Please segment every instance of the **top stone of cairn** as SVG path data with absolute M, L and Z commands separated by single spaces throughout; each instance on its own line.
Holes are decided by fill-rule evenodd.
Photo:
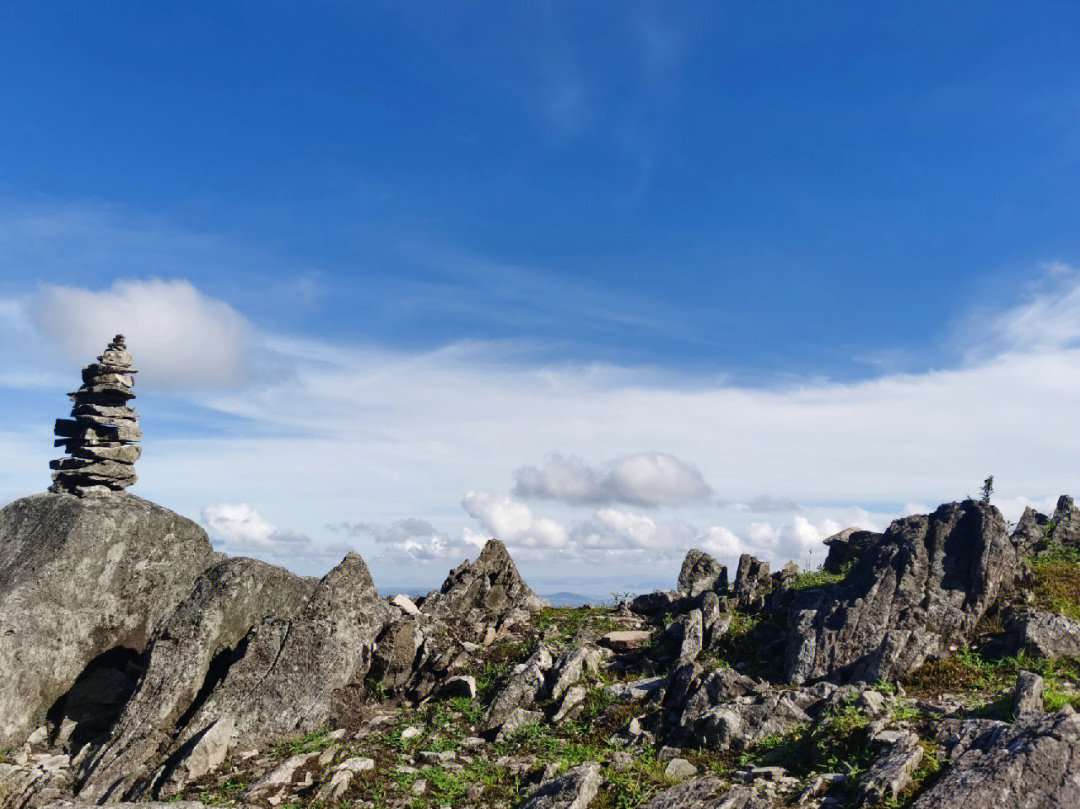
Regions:
M 135 396 L 133 390 L 135 370 L 123 335 L 116 335 L 96 361 L 82 369 L 83 383 L 79 389 L 68 394 L 74 403 L 70 418 L 56 420 L 56 446 L 65 446 L 68 456 L 51 462 L 53 483 L 49 491 L 70 493 L 81 496 L 122 490 L 135 482 L 134 464 L 142 452 L 137 443 L 142 438 L 137 414 L 128 404 Z

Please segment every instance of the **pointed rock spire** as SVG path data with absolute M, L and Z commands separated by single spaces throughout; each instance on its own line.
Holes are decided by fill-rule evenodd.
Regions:
M 83 368 L 81 388 L 68 394 L 74 403 L 70 419 L 57 419 L 55 427 L 56 439 L 55 446 L 65 446 L 68 456 L 51 462 L 53 483 L 49 491 L 81 496 L 122 490 L 136 482 L 134 464 L 141 454 L 141 448 L 138 444 L 142 437 L 136 414 L 128 402 L 136 397 L 133 391 L 135 369 L 123 335 L 117 334 L 95 362 Z

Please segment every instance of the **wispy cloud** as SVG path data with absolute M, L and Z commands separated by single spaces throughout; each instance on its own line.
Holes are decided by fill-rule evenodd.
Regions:
M 616 458 L 599 468 L 590 466 L 577 457 L 554 454 L 548 457 L 542 467 L 524 466 L 516 470 L 514 492 L 517 496 L 559 500 L 574 504 L 623 503 L 642 506 L 680 505 L 707 497 L 712 492 L 697 468 L 669 454 L 658 452 L 647 452 Z

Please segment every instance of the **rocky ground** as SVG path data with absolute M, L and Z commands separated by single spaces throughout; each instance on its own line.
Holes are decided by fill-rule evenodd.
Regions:
M 220 558 L 195 524 L 129 494 L 98 498 L 40 495 L 9 505 L 0 519 L 0 807 L 73 806 L 130 801 L 176 801 L 180 806 L 361 807 L 715 807 L 1080 807 L 1080 608 L 1080 511 L 1065 497 L 1050 517 L 1028 510 L 1017 526 L 1008 526 L 994 507 L 969 500 L 895 522 L 885 534 L 849 531 L 833 537 L 824 569 L 802 573 L 791 564 L 778 572 L 746 555 L 733 576 L 705 553 L 689 551 L 675 590 L 644 594 L 610 607 L 552 608 L 534 596 L 500 542 L 490 541 L 476 560 L 452 570 L 441 590 L 417 600 L 379 597 L 362 560 L 354 553 L 319 581 L 252 560 Z

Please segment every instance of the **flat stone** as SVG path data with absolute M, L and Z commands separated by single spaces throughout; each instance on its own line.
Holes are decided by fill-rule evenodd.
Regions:
M 668 763 L 664 772 L 665 778 L 672 781 L 682 781 L 695 776 L 698 772 L 697 767 L 684 758 L 673 758 Z
M 420 615 L 420 610 L 409 597 L 403 594 L 396 594 L 389 600 L 392 605 L 397 607 L 402 610 L 405 614 L 416 616 Z
M 616 631 L 607 633 L 599 638 L 600 643 L 615 651 L 631 651 L 639 648 L 649 641 L 651 633 L 645 630 L 627 630 L 625 631 Z

